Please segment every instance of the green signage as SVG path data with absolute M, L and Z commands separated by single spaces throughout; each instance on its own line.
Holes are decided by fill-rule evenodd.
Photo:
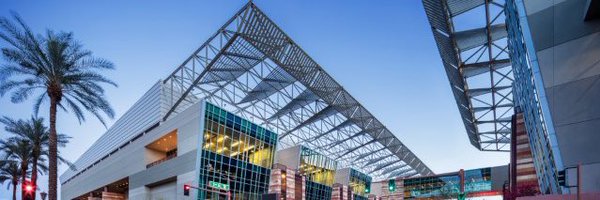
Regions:
M 209 181 L 209 186 L 217 189 L 225 190 L 229 190 L 229 185 L 227 184 L 211 181 Z

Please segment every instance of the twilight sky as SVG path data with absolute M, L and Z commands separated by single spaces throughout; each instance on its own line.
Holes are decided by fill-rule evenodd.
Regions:
M 422 160 L 436 173 L 507 164 L 509 153 L 481 152 L 470 145 L 449 86 L 421 1 L 327 1 L 309 0 L 273 1 L 257 0 L 256 4 L 335 79 L 381 121 Z M 116 70 L 108 72 L 107 76 L 119 84 L 118 88 L 106 87 L 108 99 L 117 113 L 117 118 L 109 121 L 109 126 L 119 117 L 148 89 L 157 81 L 166 77 L 203 42 L 234 14 L 247 1 L 119 1 L 115 0 L 97 1 L 24 1 L 11 0 L 3 2 L 0 8 L 0 16 L 9 17 L 9 9 L 18 12 L 35 32 L 42 33 L 47 27 L 56 31 L 71 31 L 86 49 L 92 50 L 96 56 L 111 60 L 116 65 Z M 79 124 L 74 116 L 61 112 L 58 121 L 58 130 L 73 137 L 70 144 L 60 152 L 73 162 L 107 130 L 89 114 L 86 122 Z M 0 97 L 0 115 L 16 118 L 27 118 L 32 115 L 32 101 L 13 105 L 9 96 Z M 11 193 L 4 184 L 0 188 L 0 199 L 10 199 Z M 47 177 L 42 177 L 39 181 L 42 190 L 47 190 Z M 47 119 L 48 114 L 44 109 L 39 115 Z M 0 137 L 7 137 L 3 127 L 0 131 Z M 59 166 L 59 176 L 67 167 Z

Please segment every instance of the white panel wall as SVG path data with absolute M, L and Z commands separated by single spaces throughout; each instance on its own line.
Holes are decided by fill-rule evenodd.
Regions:
M 157 127 L 100 162 L 65 184 L 61 188 L 61 199 L 71 199 L 97 189 L 121 179 L 129 177 L 130 184 L 129 199 L 141 199 L 145 200 L 151 196 L 151 191 L 147 186 L 170 178 L 177 177 L 177 184 L 181 189 L 184 183 L 192 183 L 193 181 L 196 165 L 196 156 L 202 131 L 201 124 L 203 113 L 201 107 L 203 103 L 197 103 L 185 111 L 162 123 Z M 145 146 L 174 130 L 177 130 L 178 136 L 178 157 L 170 160 L 148 169 L 146 168 L 148 152 Z M 160 173 L 151 173 L 143 174 L 153 170 L 161 170 Z M 183 195 L 177 194 L 178 199 L 182 199 Z
M 150 188 L 149 187 L 150 199 L 155 200 L 169 200 L 173 199 L 176 195 L 177 191 L 177 182 L 170 182 L 172 183 L 168 183 L 154 187 Z
M 159 81 L 150 89 L 126 112 L 110 127 L 104 135 L 103 135 L 76 161 L 74 163 L 78 171 L 68 170 L 60 176 L 60 183 L 64 182 L 79 172 L 85 169 L 92 164 L 134 137 L 148 128 L 157 123 L 161 120 L 161 101 L 162 91 L 161 82 Z

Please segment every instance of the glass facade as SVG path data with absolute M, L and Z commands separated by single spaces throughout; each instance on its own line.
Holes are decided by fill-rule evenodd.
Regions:
M 300 163 L 299 172 L 306 177 L 306 200 L 324 200 L 331 199 L 332 190 L 332 186 L 334 182 L 335 171 L 337 167 L 337 163 L 336 161 L 303 146 L 300 152 Z
M 204 191 L 219 191 L 210 185 L 227 185 L 230 191 L 231 199 L 260 199 L 262 194 L 268 193 L 268 186 L 275 153 L 277 138 L 277 134 L 222 109 L 209 103 L 206 103 L 203 140 L 199 172 L 199 187 L 205 189 L 198 192 L 198 199 L 222 199 L 226 198 L 226 191 L 221 190 L 222 193 Z
M 557 182 L 557 170 L 562 168 L 562 162 L 548 105 L 540 71 L 528 24 L 524 5 L 522 0 L 507 0 L 506 5 L 506 21 L 508 33 L 508 45 L 515 78 L 513 89 L 515 106 L 518 112 L 523 112 L 526 130 L 528 135 L 532 153 L 534 166 L 538 177 L 538 182 L 540 186 L 540 191 L 547 194 L 552 193 L 563 193 Z
M 371 189 L 372 178 L 369 176 L 354 169 L 350 169 L 349 185 L 351 186 L 354 194 L 354 199 L 357 200 L 366 200 L 369 193 L 370 193 Z
M 420 199 L 443 198 L 456 198 L 460 192 L 460 177 L 458 173 L 443 175 L 436 176 L 422 177 L 406 179 L 404 181 L 404 199 Z M 479 192 L 490 191 L 492 190 L 491 172 L 491 168 L 483 168 L 481 169 L 468 170 L 464 171 L 465 181 L 464 189 L 466 194 Z

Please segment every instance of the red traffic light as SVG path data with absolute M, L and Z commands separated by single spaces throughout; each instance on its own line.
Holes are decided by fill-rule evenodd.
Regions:
M 25 191 L 30 192 L 32 192 L 34 188 L 33 187 L 32 185 L 26 185 L 25 187 Z
M 35 191 L 35 185 L 29 180 L 27 180 L 23 183 L 22 188 L 23 190 L 28 193 L 31 193 Z
M 184 184 L 184 196 L 189 196 L 189 194 L 191 186 L 186 184 L 185 186 Z

